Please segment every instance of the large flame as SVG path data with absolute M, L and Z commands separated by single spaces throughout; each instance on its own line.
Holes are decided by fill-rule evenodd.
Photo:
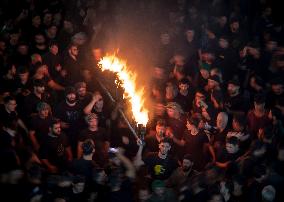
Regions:
M 148 121 L 148 110 L 147 110 L 143 107 L 144 101 L 142 98 L 144 93 L 143 94 L 143 89 L 141 90 L 137 90 L 136 87 L 135 83 L 136 79 L 136 74 L 128 70 L 126 62 L 118 58 L 114 55 L 109 55 L 111 56 L 107 56 L 103 57 L 99 63 L 99 67 L 100 67 L 102 71 L 108 70 L 113 72 L 117 74 L 119 80 L 119 84 L 124 90 L 124 97 L 130 101 L 132 108 L 132 112 L 135 120 L 137 124 L 143 124 L 145 127 Z

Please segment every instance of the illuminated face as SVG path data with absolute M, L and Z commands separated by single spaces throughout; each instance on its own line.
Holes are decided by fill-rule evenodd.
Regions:
M 216 124 L 217 128 L 225 128 L 227 124 L 228 120 L 227 116 L 221 113 L 220 112 L 217 116 Z
M 50 52 L 55 55 L 59 54 L 58 53 L 58 46 L 54 44 L 54 46 L 53 44 L 50 48 Z
M 61 127 L 60 123 L 57 123 L 53 125 L 52 128 L 52 133 L 56 135 L 60 135 L 61 133 Z
M 167 108 L 167 113 L 170 118 L 174 118 L 176 114 L 176 110 L 172 108 Z
M 205 69 L 200 69 L 200 73 L 201 75 L 204 79 L 208 79 L 209 77 L 210 76 L 209 71 L 208 71 Z
M 6 105 L 5 103 L 5 107 L 9 110 L 7 111 L 14 112 L 15 111 L 17 106 L 16 101 L 17 100 L 10 100 Z
M 195 33 L 194 30 L 188 30 L 187 29 L 186 34 L 187 41 L 192 41 L 194 38 Z
M 78 48 L 76 46 L 72 46 L 69 51 L 71 55 L 76 56 L 78 56 Z
M 45 91 L 45 87 L 43 86 L 35 86 L 35 89 L 36 93 L 43 94 Z
M 230 96 L 237 94 L 239 90 L 239 86 L 237 86 L 235 85 L 230 83 L 229 85 L 228 83 L 227 91 Z
M 179 86 L 180 92 L 186 93 L 189 87 L 189 85 L 187 84 L 180 84 Z
M 29 72 L 25 72 L 27 73 L 22 73 L 18 75 L 21 81 L 27 81 L 29 77 Z
M 98 119 L 96 118 L 94 118 L 88 121 L 88 123 L 89 127 L 94 128 L 92 127 L 97 127 L 98 125 Z
M 196 92 L 195 97 L 195 103 L 197 103 L 201 101 L 205 101 L 205 97 L 202 93 L 198 92 Z
M 273 93 L 277 95 L 281 95 L 283 92 L 283 85 L 279 84 L 275 85 L 272 85 L 272 89 Z
M 169 143 L 165 142 L 161 142 L 159 145 L 159 149 L 161 154 L 163 155 L 167 154 L 170 150 L 171 149 L 171 145 Z
M 208 80 L 208 85 L 209 89 L 214 89 L 218 84 L 216 81 L 209 79 Z
M 149 199 L 150 195 L 149 191 L 147 190 L 139 190 L 139 201 L 143 201 L 141 202 L 146 201 Z
M 70 103 L 75 103 L 76 101 L 76 94 L 74 93 L 70 93 L 66 95 L 66 100 Z
M 193 163 L 193 162 L 187 159 L 183 159 L 182 166 L 183 170 L 186 171 L 187 171 L 192 167 Z
M 232 32 L 236 32 L 239 28 L 239 22 L 236 21 L 236 22 L 231 23 L 230 26 Z
M 82 87 L 78 89 L 77 92 L 77 93 L 80 97 L 84 97 L 85 96 L 87 91 L 85 87 Z
M 166 127 L 165 126 L 157 125 L 156 128 L 156 134 L 160 137 L 158 138 L 162 138 L 165 133 L 166 129 Z
M 40 117 L 44 118 L 43 119 L 47 118 L 49 114 L 49 110 L 47 109 L 42 109 L 44 110 L 40 110 L 39 113 Z
M 222 38 L 220 38 L 219 41 L 219 46 L 224 49 L 228 48 L 229 44 L 227 40 Z
M 45 39 L 44 35 L 40 34 L 36 34 L 38 35 L 35 35 L 35 42 L 38 44 L 44 44 L 46 40 Z
M 36 27 L 37 27 L 41 24 L 41 20 L 40 16 L 35 16 L 32 20 L 32 24 Z

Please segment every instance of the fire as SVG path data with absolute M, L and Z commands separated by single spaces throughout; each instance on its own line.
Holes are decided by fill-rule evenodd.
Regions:
M 137 124 L 143 124 L 145 127 L 148 121 L 148 110 L 147 110 L 143 107 L 144 101 L 142 98 L 144 93 L 143 94 L 143 89 L 141 90 L 137 90 L 135 82 L 136 80 L 136 73 L 132 72 L 127 69 L 127 65 L 125 61 L 121 60 L 117 57 L 114 55 L 110 55 L 112 56 L 107 56 L 103 57 L 99 63 L 99 67 L 100 67 L 102 71 L 108 70 L 113 72 L 117 74 L 119 80 L 120 80 L 119 84 L 124 90 L 124 98 L 129 99 L 132 109 L 132 113 Z

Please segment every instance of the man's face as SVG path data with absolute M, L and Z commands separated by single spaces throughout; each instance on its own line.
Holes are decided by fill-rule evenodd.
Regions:
M 224 49 L 228 48 L 229 44 L 227 40 L 222 38 L 220 38 L 219 41 L 219 46 Z
M 76 94 L 74 93 L 68 93 L 70 94 L 66 95 L 66 99 L 70 104 L 74 104 L 76 101 Z
M 203 93 L 197 92 L 196 91 L 195 98 L 195 102 L 197 103 L 201 101 L 205 101 L 206 98 L 205 95 L 201 94 Z
M 78 93 L 79 97 L 84 97 L 85 96 L 87 91 L 85 87 L 82 87 L 77 90 L 77 95 Z
M 47 30 L 50 38 L 55 38 L 56 34 L 57 34 L 57 30 L 58 30 L 56 26 L 52 26 Z
M 41 24 L 41 20 L 40 16 L 35 16 L 32 20 L 32 24 L 35 26 L 39 26 Z
M 210 75 L 208 70 L 204 69 L 200 69 L 200 73 L 201 75 L 204 79 L 208 79 Z
M 52 23 L 52 14 L 50 13 L 46 13 L 44 16 L 44 20 L 43 18 L 44 24 L 48 25 Z
M 174 118 L 176 113 L 176 110 L 172 108 L 167 108 L 167 113 L 170 118 Z
M 239 86 L 237 86 L 233 84 L 229 83 L 231 84 L 228 84 L 227 91 L 230 96 L 237 94 L 237 93 L 239 90 Z
M 41 116 L 43 119 L 47 118 L 49 114 L 49 110 L 47 109 L 43 109 L 39 111 L 40 118 Z
M 43 86 L 36 86 L 35 89 L 36 92 L 40 94 L 43 94 L 45 91 L 45 87 Z
M 238 132 L 239 131 L 241 131 L 241 128 L 239 123 L 238 122 L 238 121 L 234 120 L 236 119 L 233 119 L 232 124 L 233 129 Z
M 214 89 L 218 84 L 216 81 L 209 79 L 208 80 L 208 85 L 209 89 Z
M 156 134 L 160 137 L 158 138 L 162 138 L 165 133 L 166 129 L 166 127 L 165 126 L 157 125 L 156 128 Z
M 217 115 L 216 124 L 217 128 L 225 128 L 227 124 L 227 117 L 225 117 L 225 115 L 220 113 Z
M 94 118 L 88 121 L 89 128 L 90 127 L 97 127 L 98 125 L 98 120 L 95 118 Z
M 61 133 L 61 127 L 60 123 L 57 123 L 53 125 L 52 128 L 52 133 L 56 135 L 60 135 Z
M 192 41 L 194 37 L 195 33 L 194 30 L 187 30 L 186 33 L 186 37 L 188 41 Z
M 239 22 L 234 22 L 230 24 L 230 27 L 232 32 L 236 32 L 239 28 Z
M 19 46 L 17 50 L 18 50 L 18 52 L 22 55 L 28 55 L 28 51 L 29 49 L 27 45 L 23 44 Z
M 29 76 L 29 72 L 25 72 L 25 73 L 18 74 L 19 77 L 21 81 L 24 81 L 28 80 Z
M 281 95 L 283 92 L 283 85 L 279 84 L 275 85 L 272 85 L 272 90 L 275 95 Z
M 39 34 L 35 36 L 35 42 L 38 44 L 44 44 L 45 42 L 45 37 L 41 34 Z
M 180 84 L 179 86 L 180 92 L 185 92 L 183 93 L 187 92 L 187 91 L 189 87 L 189 85 L 187 84 Z
M 10 100 L 9 102 L 5 104 L 6 108 L 11 112 L 14 112 L 15 111 L 17 106 L 16 101 L 17 100 Z
M 150 194 L 148 190 L 147 189 L 143 190 L 145 189 L 141 189 L 140 191 L 139 189 L 139 201 L 143 202 L 148 200 L 150 196 Z
M 193 162 L 187 159 L 183 159 L 182 166 L 183 171 L 187 172 L 185 171 L 187 171 L 192 167 L 193 163 Z
M 50 52 L 55 55 L 59 54 L 58 53 L 58 46 L 56 45 L 52 45 L 50 48 Z
M 78 48 L 76 46 L 72 46 L 69 51 L 72 56 L 78 56 Z
M 255 110 L 260 110 L 258 111 L 263 110 L 264 110 L 265 106 L 265 103 L 258 103 L 254 102 L 254 106 Z
M 166 154 L 170 151 L 171 147 L 169 143 L 163 142 L 159 144 L 159 149 L 161 153 L 161 154 L 165 155 Z

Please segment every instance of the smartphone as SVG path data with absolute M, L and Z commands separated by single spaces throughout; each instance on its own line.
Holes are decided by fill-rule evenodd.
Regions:
M 116 148 L 109 148 L 109 152 L 113 153 L 117 153 L 118 151 L 118 149 Z

